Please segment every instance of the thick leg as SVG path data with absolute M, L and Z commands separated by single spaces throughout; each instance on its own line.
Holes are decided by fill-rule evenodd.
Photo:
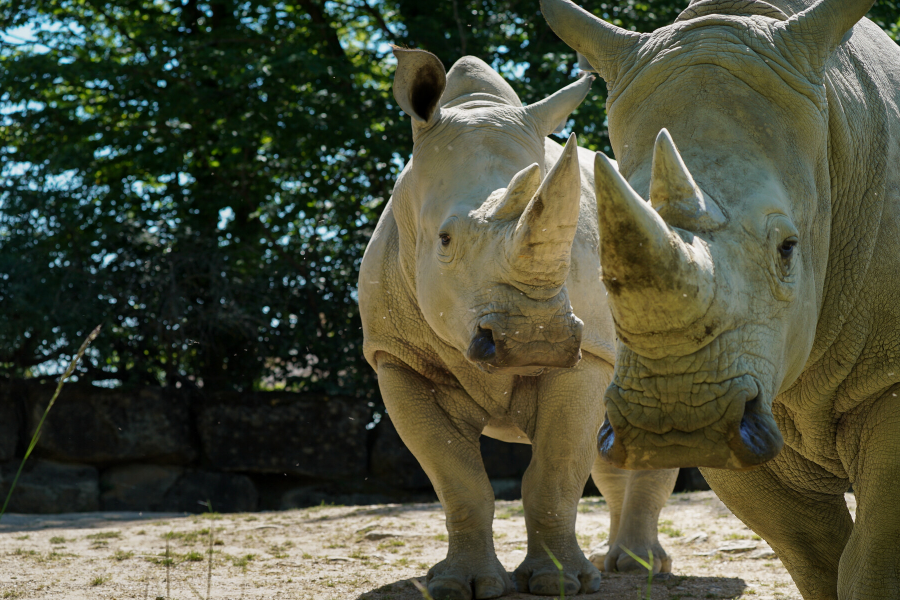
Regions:
M 838 567 L 841 555 L 853 529 L 853 524 L 844 497 L 848 480 L 837 478 L 786 446 L 776 459 L 753 471 L 739 472 L 716 469 L 702 469 L 704 476 L 719 497 L 735 515 L 770 544 L 788 570 L 805 600 L 833 600 L 838 598 Z
M 627 471 L 611 466 L 598 458 L 595 462 L 592 473 L 595 482 L 606 500 L 610 509 L 611 521 L 608 554 L 591 556 L 591 561 L 602 571 L 643 572 L 644 568 L 621 549 L 627 548 L 646 561 L 652 549 L 654 561 L 654 573 L 671 572 L 672 561 L 659 543 L 657 525 L 660 512 L 671 494 L 678 474 L 678 469 L 646 471 Z
M 840 561 L 838 584 L 839 597 L 843 600 L 900 599 L 900 511 L 897 506 L 900 489 L 900 403 L 897 397 L 888 395 L 853 424 L 858 436 L 857 449 L 850 473 L 857 500 L 856 523 Z
M 564 594 L 590 593 L 599 590 L 600 574 L 579 548 L 575 533 L 577 506 L 596 453 L 596 434 L 600 427 L 597 392 L 600 388 L 601 372 L 598 359 L 586 354 L 581 363 L 573 369 L 551 371 L 537 382 L 537 407 L 532 438 L 533 456 L 523 480 L 523 499 L 528 537 L 527 557 L 515 572 L 517 588 L 521 591 L 541 595 L 558 595 L 560 591 L 559 573 L 548 553 L 548 549 L 564 567 Z
M 400 436 L 428 475 L 444 508 L 449 538 L 448 556 L 429 570 L 428 577 L 428 591 L 435 600 L 465 600 L 495 598 L 512 590 L 512 583 L 495 554 L 492 536 L 494 496 L 481 459 L 479 440 L 484 413 L 462 390 L 434 384 L 401 363 L 379 353 L 378 360 L 378 381 L 386 407 Z

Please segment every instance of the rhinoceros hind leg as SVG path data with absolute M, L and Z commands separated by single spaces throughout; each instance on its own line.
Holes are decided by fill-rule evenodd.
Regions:
M 672 561 L 658 540 L 657 524 L 660 512 L 673 490 L 678 472 L 677 468 L 654 471 L 627 471 L 611 466 L 598 457 L 592 469 L 592 477 L 609 505 L 611 517 L 610 541 L 608 546 L 591 555 L 590 560 L 600 571 L 613 572 L 645 572 L 645 568 L 624 551 L 623 546 L 647 562 L 651 550 L 653 551 L 653 573 L 669 573 L 672 569 Z

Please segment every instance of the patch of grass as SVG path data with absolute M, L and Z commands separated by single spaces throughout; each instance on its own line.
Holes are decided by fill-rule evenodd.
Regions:
M 203 553 L 196 551 L 191 551 L 184 555 L 184 560 L 190 562 L 196 562 L 203 561 L 205 556 Z
M 16 548 L 12 553 L 12 555 L 19 556 L 36 556 L 40 553 L 34 550 L 27 550 L 20 548 Z
M 102 585 L 110 580 L 110 577 L 106 576 L 97 576 L 92 579 L 90 584 L 92 587 L 96 587 Z
M 250 561 L 254 560 L 257 556 L 254 554 L 245 554 L 244 556 L 232 558 L 232 564 L 237 567 L 244 568 L 248 565 Z
M 50 543 L 53 544 L 64 544 L 69 540 L 67 540 L 63 537 L 59 536 L 55 536 L 50 538 Z
M 436 534 L 433 538 L 438 541 L 444 542 L 448 541 L 448 535 L 444 533 L 440 533 L 442 534 Z
M 19 590 L 6 590 L 3 594 L 2 598 L 7 599 L 25 598 L 24 592 Z
M 732 533 L 727 535 L 722 539 L 727 540 L 742 540 L 749 539 L 749 536 L 744 534 L 736 533 Z
M 208 527 L 203 529 L 186 532 L 169 532 L 161 536 L 165 539 L 178 540 L 186 544 L 193 544 L 205 541 L 208 536 L 210 531 Z
M 118 539 L 121 538 L 121 532 L 117 531 L 107 531 L 105 532 L 99 532 L 94 534 L 90 534 L 86 536 L 87 539 L 98 540 Z
M 301 558 L 306 559 L 306 560 L 313 559 L 313 556 L 310 554 L 306 552 L 304 552 L 301 556 Z
M 28 540 L 30 537 L 30 535 L 26 534 L 24 535 L 23 535 L 15 537 L 16 540 Z
M 126 560 L 131 558 L 134 556 L 134 552 L 128 551 L 117 550 L 113 556 L 114 560 L 121 561 Z
M 673 522 L 670 520 L 660 520 L 659 522 L 658 531 L 667 535 L 670 537 L 681 537 L 684 533 L 679 529 L 675 528 Z

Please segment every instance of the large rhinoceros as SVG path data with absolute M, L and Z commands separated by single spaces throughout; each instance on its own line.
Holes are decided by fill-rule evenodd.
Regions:
M 566 0 L 542 0 L 544 14 L 554 31 L 581 53 L 607 81 L 610 133 L 622 175 L 600 156 L 596 170 L 600 208 L 602 268 L 619 337 L 615 377 L 606 394 L 608 420 L 599 434 L 600 451 L 616 465 L 637 469 L 695 465 L 713 467 L 703 472 L 725 504 L 776 549 L 805 598 L 900 598 L 900 383 L 900 50 L 880 29 L 863 18 L 873 0 L 704 0 L 692 2 L 675 23 L 648 35 L 612 27 Z M 851 482 L 860 506 L 853 523 L 843 497 Z
M 575 535 L 576 508 L 587 477 L 592 473 L 611 510 L 610 553 L 595 560 L 610 571 L 637 567 L 621 550 L 621 545 L 645 556 L 652 549 L 658 569 L 669 571 L 671 563 L 658 543 L 656 525 L 659 512 L 673 488 L 676 470 L 629 474 L 597 460 L 596 436 L 603 418 L 601 394 L 613 375 L 614 331 L 599 276 L 598 232 L 592 170 L 594 153 L 578 149 L 574 134 L 564 148 L 546 138 L 586 96 L 592 81 L 587 76 L 540 102 L 525 107 L 501 76 L 476 57 L 461 58 L 447 74 L 438 58 L 428 52 L 398 49 L 393 93 L 400 107 L 412 118 L 414 149 L 366 251 L 361 268 L 359 294 L 367 359 L 376 370 L 383 399 L 396 429 L 428 475 L 444 507 L 449 535 L 448 557 L 430 569 L 428 589 L 435 599 L 493 598 L 511 590 L 512 583 L 496 556 L 492 542 L 493 492 L 480 457 L 479 435 L 532 445 L 533 456 L 522 483 L 528 541 L 527 557 L 514 573 L 518 590 L 550 596 L 559 592 L 559 574 L 547 550 L 564 564 L 566 594 L 598 590 L 600 574 L 579 548 Z

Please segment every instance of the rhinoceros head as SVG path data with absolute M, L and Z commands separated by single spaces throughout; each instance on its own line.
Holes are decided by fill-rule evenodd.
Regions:
M 831 181 L 828 151 L 829 114 L 824 80 L 826 64 L 846 34 L 872 4 L 872 0 L 824 0 L 792 16 L 761 0 L 702 0 L 693 2 L 676 23 L 651 34 L 639 34 L 614 27 L 565 0 L 541 0 L 544 14 L 554 31 L 583 55 L 607 81 L 610 134 L 622 175 L 603 155 L 597 157 L 596 178 L 601 237 L 601 264 L 619 339 L 614 379 L 606 392 L 607 418 L 598 438 L 601 454 L 615 465 L 633 468 L 696 466 L 749 469 L 777 456 L 784 442 L 773 412 L 773 398 L 795 382 L 811 359 L 824 294 L 831 227 Z
M 461 58 L 446 75 L 441 62 L 430 52 L 394 49 L 398 62 L 393 91 L 398 104 L 413 119 L 414 153 L 392 194 L 401 242 L 401 261 L 425 319 L 435 334 L 485 371 L 532 375 L 547 367 L 573 367 L 580 359 L 582 323 L 573 313 L 565 286 L 580 208 L 581 184 L 576 141 L 573 134 L 555 165 L 545 166 L 545 139 L 583 99 L 592 83 L 586 77 L 540 102 L 524 108 L 513 90 L 494 70 L 476 57 Z

